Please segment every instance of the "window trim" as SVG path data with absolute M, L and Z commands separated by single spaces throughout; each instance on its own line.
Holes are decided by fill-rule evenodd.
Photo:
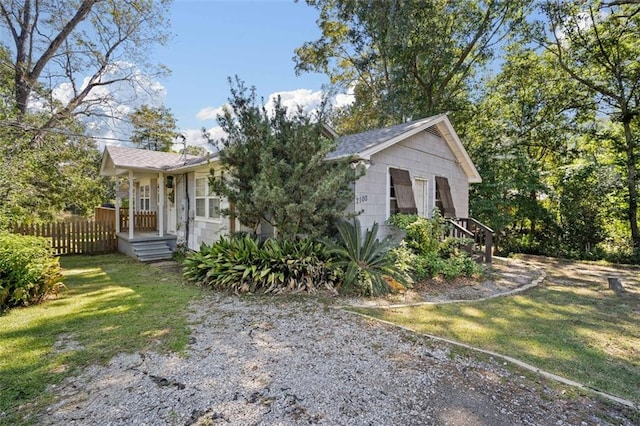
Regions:
M 138 197 L 139 205 L 139 210 L 137 211 L 144 212 L 151 212 L 151 195 L 150 191 L 151 185 L 149 184 L 138 184 L 139 194 L 139 199 Z
M 223 223 L 223 216 L 221 211 L 222 207 L 222 198 L 211 191 L 209 183 L 208 175 L 194 175 L 194 218 L 200 221 L 215 223 Z M 220 207 L 219 208 L 218 217 L 210 217 L 210 200 L 217 200 Z M 198 215 L 197 200 L 204 200 L 204 216 Z M 204 195 L 198 196 L 198 181 L 204 178 Z

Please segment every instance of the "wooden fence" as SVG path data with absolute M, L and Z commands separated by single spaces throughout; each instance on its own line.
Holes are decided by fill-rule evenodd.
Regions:
M 56 255 L 78 254 L 96 254 L 114 252 L 117 250 L 117 241 L 113 224 L 109 223 L 85 220 L 83 221 L 48 223 L 33 225 L 17 225 L 13 228 L 13 232 L 18 234 L 38 236 L 50 238 L 53 250 Z
M 157 216 L 156 212 L 148 212 L 140 211 L 138 212 L 134 212 L 134 223 L 136 231 L 153 231 L 157 230 Z M 113 223 L 115 227 L 115 208 L 101 207 L 96 207 L 94 213 L 95 221 L 100 222 Z M 122 208 L 120 210 L 120 231 L 124 231 L 129 229 L 129 213 L 128 209 Z

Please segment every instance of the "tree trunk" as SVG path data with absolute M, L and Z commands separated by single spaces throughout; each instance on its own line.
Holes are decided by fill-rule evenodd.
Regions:
M 625 132 L 626 151 L 627 183 L 629 197 L 628 214 L 634 251 L 637 253 L 640 249 L 640 234 L 637 221 L 637 211 L 638 205 L 636 183 L 636 161 L 635 144 L 630 125 L 630 118 L 625 117 L 623 120 L 624 134 Z

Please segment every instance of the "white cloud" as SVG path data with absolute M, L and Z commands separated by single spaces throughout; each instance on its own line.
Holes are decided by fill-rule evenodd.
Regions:
M 209 141 L 203 137 L 201 129 L 187 129 L 180 132 L 186 139 L 187 146 L 199 146 L 204 148 L 211 152 L 213 152 L 217 150 L 215 146 L 207 142 Z M 221 128 L 216 126 L 211 128 L 212 129 L 207 129 L 209 136 L 212 140 L 217 140 L 225 135 Z M 182 143 L 174 144 L 173 150 L 179 151 L 183 149 Z
M 312 114 L 318 110 L 321 105 L 324 93 L 321 91 L 314 91 L 307 89 L 298 89 L 291 91 L 275 92 L 270 95 L 265 105 L 267 111 L 272 111 L 277 97 L 279 96 L 281 100 L 281 104 L 287 108 L 291 112 L 295 112 L 300 105 L 306 114 Z
M 216 120 L 218 115 L 222 115 L 224 113 L 224 109 L 227 104 L 219 107 L 206 107 L 202 109 L 196 114 L 196 118 L 202 121 L 211 120 Z
M 334 108 L 342 108 L 350 105 L 355 102 L 355 93 L 354 95 L 355 88 L 355 84 L 349 86 L 346 93 L 340 93 L 336 94 L 333 100 L 333 104 Z
M 268 112 L 272 112 L 276 98 L 280 95 L 281 104 L 287 108 L 289 112 L 295 112 L 299 105 L 306 114 L 313 114 L 320 108 L 324 94 L 322 90 L 316 91 L 308 89 L 296 89 L 298 90 L 275 92 L 270 94 L 264 106 Z M 230 107 L 226 104 L 218 107 L 209 106 L 202 109 L 196 114 L 196 118 L 203 121 L 217 118 L 218 114 L 223 113 L 225 107 Z M 338 108 L 346 106 L 354 102 L 353 87 L 350 87 L 346 93 L 340 93 L 334 96 L 332 100 L 332 104 L 334 108 Z M 197 145 L 206 144 L 206 141 L 202 138 L 200 130 L 187 129 L 183 132 L 188 136 L 188 143 Z M 207 130 L 210 134 L 211 139 L 217 140 L 225 136 L 225 132 L 219 126 L 214 126 Z M 208 148 L 211 149 L 210 143 Z

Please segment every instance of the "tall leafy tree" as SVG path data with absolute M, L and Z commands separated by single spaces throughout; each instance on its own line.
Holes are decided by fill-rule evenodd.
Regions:
M 638 132 L 640 125 L 640 31 L 640 10 L 636 2 L 605 2 L 592 0 L 583 2 L 561 1 L 544 1 L 541 6 L 547 21 L 537 22 L 537 29 L 529 36 L 554 56 L 556 66 L 563 71 L 566 77 L 580 84 L 583 90 L 594 93 L 599 105 L 599 112 L 618 124 L 622 128 L 621 136 L 614 147 L 625 159 L 625 177 L 627 188 L 627 212 L 632 242 L 636 251 L 640 250 L 640 230 L 638 226 L 638 209 L 637 170 L 640 138 Z
M 224 168 L 222 175 L 216 175 L 211 178 L 216 191 L 226 196 L 235 206 L 235 214 L 244 225 L 254 228 L 263 220 L 276 227 L 279 237 L 289 239 L 301 234 L 316 235 L 324 233 L 336 219 L 341 217 L 353 195 L 350 185 L 355 179 L 354 171 L 348 166 L 348 160 L 329 162 L 325 161 L 325 156 L 335 148 L 335 141 L 326 137 L 323 131 L 324 108 L 312 116 L 305 114 L 300 107 L 292 112 L 282 105 L 279 98 L 273 103 L 273 110 L 268 110 L 257 100 L 255 88 L 248 88 L 238 78 L 231 86 L 231 95 L 228 108 L 217 119 L 227 136 L 219 141 L 220 149 L 220 160 Z
M 140 147 L 145 149 L 157 151 L 163 151 L 167 152 L 171 151 L 174 140 L 178 134 L 176 130 L 176 121 L 173 115 L 169 109 L 165 107 L 151 107 L 147 105 L 143 105 L 128 116 L 133 126 L 133 131 L 131 136 L 131 140 Z
M 48 116 L 37 123 L 31 145 L 36 147 L 48 129 L 54 128 L 60 123 L 73 116 L 93 114 L 92 106 L 107 103 L 109 95 L 97 93 L 94 89 L 125 80 L 137 84 L 136 66 L 150 73 L 154 70 L 162 70 L 148 61 L 150 49 L 155 43 L 163 43 L 167 36 L 167 11 L 171 0 L 87 0 L 69 1 L 47 0 L 12 0 L 0 2 L 0 29 L 12 43 L 9 47 L 14 59 L 7 63 L 12 69 L 14 103 L 18 113 L 15 119 L 25 126 L 30 99 L 35 96 L 47 102 Z M 52 94 L 55 87 L 64 89 L 68 95 L 53 100 Z M 30 127 L 36 124 L 28 123 Z
M 38 149 L 28 149 L 34 135 L 18 126 L 8 125 L 17 121 L 17 112 L 12 91 L 13 85 L 12 76 L 7 67 L 0 67 L 0 183 L 0 228 L 14 222 L 32 222 L 42 220 L 50 220 L 63 210 L 85 215 L 93 211 L 94 207 L 104 200 L 107 186 L 105 180 L 98 176 L 100 154 L 92 140 L 81 136 L 83 132 L 82 126 L 73 120 L 68 119 L 58 125 L 58 129 L 43 134 L 43 145 Z M 27 112 L 22 119 L 36 128 L 48 119 L 47 115 Z M 0 62 L 9 57 L 8 51 L 0 46 Z
M 529 49 L 517 42 L 508 48 L 501 71 L 496 77 L 487 83 L 488 95 L 477 105 L 477 114 L 467 127 L 467 145 L 483 178 L 483 182 L 472 187 L 471 210 L 473 215 L 493 227 L 500 236 L 511 238 L 517 234 L 542 235 L 548 238 L 557 237 L 553 212 L 544 207 L 543 199 L 548 199 L 552 190 L 547 179 L 549 172 L 566 164 L 573 156 L 572 139 L 593 106 L 592 99 L 554 67 L 553 58 Z
M 356 101 L 345 116 L 345 128 L 352 131 L 400 122 L 408 118 L 415 118 L 449 111 L 455 114 L 465 112 L 480 70 L 492 59 L 495 46 L 507 32 L 511 23 L 521 18 L 524 8 L 531 2 L 524 0 L 489 0 L 485 1 L 469 0 L 391 0 L 387 1 L 337 0 L 306 0 L 320 11 L 318 23 L 323 35 L 317 40 L 308 42 L 296 50 L 296 72 L 314 71 L 327 74 L 333 83 L 345 87 L 353 85 Z

